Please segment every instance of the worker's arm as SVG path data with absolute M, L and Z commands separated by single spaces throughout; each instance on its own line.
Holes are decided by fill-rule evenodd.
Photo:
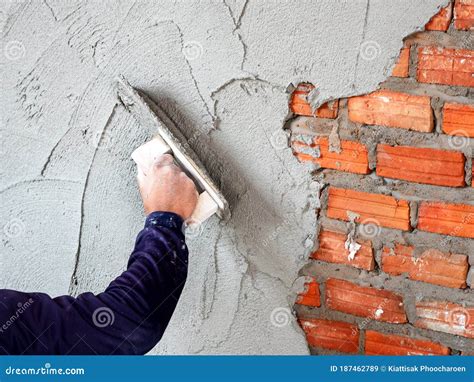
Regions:
M 52 299 L 48 295 L 40 293 L 25 293 L 8 290 L 0 290 L 0 354 L 143 354 L 150 350 L 161 338 L 172 315 L 183 288 L 187 275 L 188 253 L 182 230 L 183 219 L 191 215 L 197 200 L 197 194 L 193 184 L 172 162 L 171 157 L 165 156 L 156 166 L 153 172 L 145 179 L 138 179 L 147 217 L 145 227 L 139 234 L 126 271 L 111 283 L 105 291 L 99 294 L 85 293 L 77 297 L 63 296 Z

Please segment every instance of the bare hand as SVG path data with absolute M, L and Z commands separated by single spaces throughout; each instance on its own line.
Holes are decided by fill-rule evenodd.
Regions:
M 146 216 L 155 211 L 173 212 L 179 215 L 185 220 L 190 217 L 196 206 L 198 198 L 198 194 L 193 181 L 177 166 L 173 162 L 173 157 L 168 154 L 163 154 L 155 163 L 146 176 L 138 176 L 138 182 L 140 191 L 143 202 Z

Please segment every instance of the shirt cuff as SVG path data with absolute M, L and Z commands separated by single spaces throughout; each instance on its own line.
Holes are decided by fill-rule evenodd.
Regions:
M 145 224 L 145 228 L 154 227 L 165 227 L 171 229 L 182 230 L 183 220 L 180 216 L 175 213 L 169 212 L 156 211 L 151 213 L 147 216 Z

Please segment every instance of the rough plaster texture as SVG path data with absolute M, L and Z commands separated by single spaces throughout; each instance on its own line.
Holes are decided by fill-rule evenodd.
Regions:
M 153 134 L 137 124 L 118 103 L 114 90 L 114 76 L 121 74 L 163 106 L 182 129 L 230 201 L 234 218 L 223 224 L 214 218 L 188 239 L 191 253 L 189 279 L 166 335 L 153 353 L 308 353 L 306 342 L 290 311 L 295 297 L 295 280 L 314 242 L 319 184 L 311 179 L 310 171 L 293 158 L 283 126 L 287 116 L 287 86 L 306 80 L 319 86 L 312 96 L 313 105 L 335 98 L 372 91 L 388 75 L 405 36 L 421 28 L 445 0 L 399 1 L 254 1 L 250 0 L 204 1 L 2 1 L 2 154 L 0 208 L 2 249 L 0 259 L 0 287 L 40 290 L 53 295 L 101 290 L 123 269 L 143 219 L 130 152 Z

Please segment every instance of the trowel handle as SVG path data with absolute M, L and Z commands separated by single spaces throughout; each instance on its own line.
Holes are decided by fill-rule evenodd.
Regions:
M 138 177 L 143 177 L 148 173 L 157 159 L 162 155 L 167 153 L 173 155 L 172 150 L 160 136 L 156 136 L 151 140 L 139 147 L 132 153 L 131 157 L 137 165 Z M 215 213 L 217 212 L 218 208 L 217 204 L 207 191 L 203 191 L 199 196 L 197 204 L 189 220 L 194 224 L 201 224 Z

